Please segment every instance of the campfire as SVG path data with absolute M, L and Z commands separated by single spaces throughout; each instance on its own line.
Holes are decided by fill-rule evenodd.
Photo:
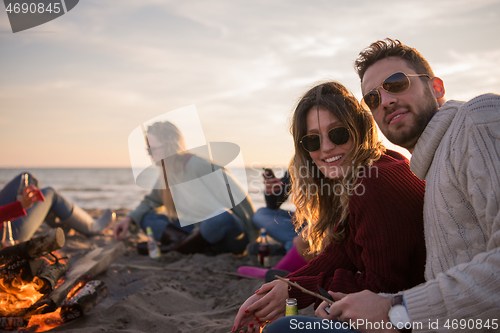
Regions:
M 107 289 L 104 282 L 90 279 L 104 271 L 113 261 L 124 253 L 125 249 L 122 243 L 113 244 L 105 248 L 97 248 L 70 266 L 69 261 L 57 251 L 65 244 L 64 230 L 57 228 L 44 235 L 4 249 L 0 251 L 0 330 L 23 330 L 27 332 L 43 332 L 82 316 L 107 295 Z

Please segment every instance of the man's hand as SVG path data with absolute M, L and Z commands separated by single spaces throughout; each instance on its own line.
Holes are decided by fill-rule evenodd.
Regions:
M 324 319 L 332 320 L 336 320 L 337 318 L 330 315 L 329 314 L 329 313 L 325 310 L 331 306 L 332 302 L 329 302 L 323 301 L 318 307 L 315 311 L 315 313 L 316 317 Z M 334 292 L 330 291 L 327 292 L 333 297 L 335 294 Z
M 115 224 L 113 230 L 113 235 L 115 239 L 119 240 L 123 240 L 126 238 L 130 224 L 134 222 L 132 220 L 129 216 L 125 216 L 117 222 Z
M 356 326 L 356 330 L 363 332 L 397 332 L 396 328 L 390 329 L 386 329 L 387 327 L 391 327 L 388 315 L 391 305 L 391 299 L 386 297 L 381 296 L 365 289 L 364 291 L 347 295 L 340 293 L 330 293 L 336 302 L 331 305 L 329 311 L 330 313 L 328 319 L 336 318 L 341 321 L 359 323 L 362 321 L 372 323 L 374 327 L 376 322 L 378 327 L 382 327 L 385 329 L 375 330 L 367 330 L 365 326 Z M 326 305 L 322 304 L 321 303 L 323 313 Z M 383 326 L 381 324 L 383 320 Z

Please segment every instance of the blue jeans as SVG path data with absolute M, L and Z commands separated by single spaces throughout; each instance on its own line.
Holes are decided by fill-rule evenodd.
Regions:
M 349 323 L 332 320 L 327 320 L 315 317 L 301 316 L 289 316 L 280 318 L 265 328 L 267 333 L 305 332 L 312 333 L 321 333 L 330 332 L 345 333 L 360 332 L 351 330 L 349 327 Z
M 258 228 L 265 228 L 268 234 L 274 239 L 283 244 L 287 252 L 293 247 L 293 239 L 298 235 L 294 228 L 292 221 L 293 212 L 280 209 L 271 209 L 266 207 L 262 207 L 253 215 L 252 222 Z
M 160 241 L 164 229 L 169 223 L 187 232 L 191 232 L 194 228 L 194 225 L 190 225 L 183 227 L 181 227 L 178 219 L 172 219 L 162 214 L 152 213 L 148 213 L 143 216 L 140 227 L 146 232 L 147 227 L 151 227 L 153 234 L 154 238 L 158 241 Z
M 40 226 L 43 222 L 49 213 L 53 213 L 54 215 L 62 220 L 67 219 L 72 213 L 73 209 L 73 205 L 52 188 L 48 187 L 41 190 L 46 201 L 34 203 L 30 208 L 26 209 L 27 215 L 18 219 L 11 221 L 13 236 L 14 240 L 21 242 L 29 240 Z M 16 196 L 19 187 L 22 173 L 8 183 L 0 192 L 0 206 L 8 204 L 17 200 Z M 38 179 L 29 173 L 29 177 L 32 178 L 34 185 L 38 187 Z
M 223 253 L 233 253 L 237 254 L 241 253 L 246 249 L 249 239 L 243 228 L 241 220 L 230 210 L 227 210 L 222 213 L 209 218 L 201 222 L 200 227 L 200 232 L 202 236 L 211 245 L 208 251 L 214 254 Z M 194 228 L 193 224 L 182 228 L 177 219 L 173 219 L 161 214 L 149 213 L 143 216 L 141 223 L 141 227 L 144 231 L 148 226 L 152 229 L 155 239 L 159 241 L 164 230 L 168 223 L 170 223 L 190 233 Z

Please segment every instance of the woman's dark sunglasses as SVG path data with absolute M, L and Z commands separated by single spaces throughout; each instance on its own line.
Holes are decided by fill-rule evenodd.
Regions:
M 386 79 L 379 85 L 365 95 L 364 96 L 362 101 L 365 103 L 372 112 L 379 107 L 381 99 L 378 89 L 380 87 L 387 92 L 393 94 L 401 94 L 405 92 L 409 89 L 411 82 L 409 77 L 414 76 L 420 77 L 424 76 L 430 78 L 429 74 L 406 74 L 402 72 L 398 72 L 393 74 Z
M 339 146 L 345 144 L 349 141 L 350 135 L 349 130 L 345 127 L 337 127 L 328 131 L 328 137 L 330 141 L 334 144 Z M 303 137 L 300 142 L 305 150 L 309 152 L 314 152 L 320 149 L 321 145 L 321 136 L 318 134 L 310 134 Z

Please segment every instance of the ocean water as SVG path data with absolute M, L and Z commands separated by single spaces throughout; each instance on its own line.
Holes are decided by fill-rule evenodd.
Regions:
M 11 179 L 23 172 L 30 172 L 38 178 L 41 188 L 52 187 L 69 200 L 86 209 L 104 209 L 108 208 L 115 209 L 134 209 L 150 190 L 139 187 L 135 182 L 131 168 L 20 168 L 18 169 L 0 169 L 0 188 L 4 187 Z M 254 205 L 255 209 L 265 206 L 261 170 L 254 168 L 242 168 L 232 170 L 235 177 L 242 185 L 245 181 L 243 174 L 246 174 L 249 196 Z M 293 205 L 285 203 L 283 209 L 292 209 Z M 278 171 L 276 176 L 280 176 Z

